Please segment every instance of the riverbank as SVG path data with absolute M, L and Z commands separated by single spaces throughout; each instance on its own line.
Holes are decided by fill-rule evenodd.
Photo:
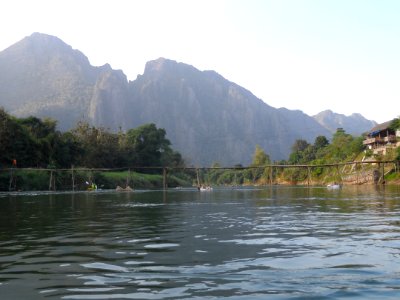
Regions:
M 38 169 L 14 169 L 11 171 L 0 171 L 0 191 L 35 191 L 58 190 L 88 190 L 93 182 L 98 188 L 105 189 L 114 189 L 118 186 L 124 187 L 129 186 L 136 189 L 151 189 L 163 187 L 164 183 L 164 175 L 155 173 L 143 173 L 127 171 L 101 171 L 80 170 L 74 171 L 73 176 L 71 171 L 49 171 Z M 193 183 L 184 173 L 177 173 L 175 174 L 169 174 L 166 178 L 166 183 L 168 187 L 188 186 Z

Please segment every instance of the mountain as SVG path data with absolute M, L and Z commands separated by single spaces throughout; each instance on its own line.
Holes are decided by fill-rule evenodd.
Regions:
M 12 114 L 18 116 L 34 115 L 40 117 L 51 117 L 57 120 L 61 129 L 69 129 L 80 120 L 94 117 L 102 113 L 93 108 L 93 103 L 102 102 L 104 97 L 110 99 L 118 98 L 114 101 L 121 103 L 117 106 L 108 108 L 110 114 L 122 120 L 121 111 L 125 99 L 117 93 L 108 96 L 103 95 L 103 88 L 112 81 L 114 77 L 124 80 L 127 89 L 126 76 L 120 71 L 113 71 L 109 65 L 98 67 L 91 66 L 87 57 L 78 50 L 74 50 L 57 37 L 38 33 L 35 33 L 8 48 L 0 53 L 0 104 Z M 120 87 L 117 85 L 111 89 L 115 90 Z
M 133 125 L 156 121 L 157 125 L 166 129 L 168 136 L 176 148 L 193 162 L 209 165 L 215 162 L 232 165 L 238 163 L 249 164 L 257 144 L 261 146 L 273 159 L 282 159 L 287 158 L 290 152 L 290 147 L 296 139 L 303 138 L 313 142 L 316 136 L 331 134 L 313 119 L 300 111 L 278 110 L 266 104 L 247 90 L 230 81 L 213 71 L 200 71 L 192 66 L 161 58 L 147 63 L 143 74 L 130 84 L 131 117 L 133 115 Z
M 316 121 L 332 133 L 336 132 L 337 128 L 343 128 L 346 132 L 355 136 L 359 136 L 371 129 L 373 127 L 377 125 L 376 121 L 372 121 L 365 118 L 360 114 L 354 112 L 351 116 L 346 116 L 342 114 L 335 113 L 330 110 L 326 110 L 313 116 Z
M 160 128 L 165 128 L 174 149 L 180 152 L 190 164 L 208 166 L 217 161 L 223 165 L 250 164 L 257 143 L 275 160 L 286 159 L 290 152 L 290 148 L 296 139 L 304 139 L 312 143 L 319 134 L 330 137 L 331 133 L 314 119 L 300 111 L 293 111 L 283 108 L 277 109 L 268 105 L 244 88 L 224 78 L 214 71 L 201 71 L 192 66 L 162 58 L 147 63 L 143 74 L 133 81 L 128 81 L 122 70 L 114 70 L 108 65 L 97 67 L 91 66 L 87 57 L 56 37 L 38 33 L 34 33 L 0 53 L 0 104 L 10 113 L 19 117 L 34 115 L 40 117 L 50 117 L 58 120 L 59 128 L 65 130 L 74 127 L 79 120 L 86 120 L 97 126 L 102 126 L 113 130 L 134 128 L 145 123 L 153 122 Z

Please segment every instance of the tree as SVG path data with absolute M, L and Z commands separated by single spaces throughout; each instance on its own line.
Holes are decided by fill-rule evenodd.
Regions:
M 56 129 L 57 121 L 47 118 L 43 120 L 36 117 L 31 116 L 26 118 L 18 119 L 18 123 L 24 127 L 27 131 L 32 139 L 35 143 L 37 148 L 36 153 L 32 156 L 31 160 L 34 166 L 48 167 L 48 165 L 52 165 L 56 166 L 58 157 L 56 157 L 55 149 L 58 147 L 61 142 L 60 137 L 60 133 Z
M 253 179 L 253 181 L 259 180 L 263 178 L 267 179 L 269 175 L 269 168 L 264 166 L 271 164 L 270 158 L 268 154 L 266 154 L 262 148 L 258 145 L 256 145 L 256 148 L 253 156 L 253 160 L 251 166 L 256 167 L 265 167 L 263 168 L 257 168 L 252 170 L 251 172 Z
M 76 127 L 68 132 L 62 133 L 56 130 L 57 121 L 49 119 L 40 119 L 36 117 L 30 117 L 18 119 L 7 114 L 4 109 L 0 107 L 0 164 L 10 167 L 15 159 L 19 167 L 68 167 L 75 165 L 93 168 L 107 168 L 124 167 L 132 165 L 141 166 L 170 166 L 181 167 L 185 165 L 180 153 L 171 148 L 164 129 L 157 129 L 154 124 L 144 125 L 136 129 L 132 129 L 125 133 L 121 130 L 117 133 L 113 133 L 102 127 L 97 128 L 86 122 L 79 122 Z
M 259 145 L 256 145 L 256 147 L 255 151 L 253 155 L 253 160 L 251 166 L 262 166 L 267 165 L 271 163 L 270 158 Z
M 310 145 L 307 141 L 300 139 L 299 139 L 295 141 L 291 148 L 292 152 L 289 157 L 289 163 L 292 164 L 297 164 L 302 163 L 305 161 L 304 156 L 304 152 L 308 147 L 309 149 Z M 312 152 L 310 148 L 308 152 Z
M 79 164 L 86 167 L 99 168 L 105 167 L 109 168 L 118 167 L 118 163 L 120 156 L 118 136 L 101 127 L 97 128 L 85 122 L 79 122 L 75 128 L 71 132 L 75 137 L 79 144 L 81 144 L 83 152 Z
M 292 152 L 301 152 L 305 150 L 309 145 L 309 144 L 306 140 L 300 139 L 299 139 L 295 141 L 291 148 Z
M 57 167 L 68 168 L 74 165 L 79 164 L 82 160 L 83 155 L 84 151 L 83 146 L 71 132 L 66 132 L 58 135 L 59 143 L 56 144 L 54 151 L 54 155 Z
M 319 136 L 315 138 L 314 146 L 316 150 L 317 151 L 329 145 L 329 143 L 328 139 L 324 136 Z
M 329 146 L 327 153 L 328 158 L 330 162 L 342 162 L 348 159 L 352 159 L 361 151 L 363 147 L 362 142 L 362 137 L 355 138 L 351 135 L 346 133 L 342 128 L 339 128 L 333 136 L 332 142 Z
M 35 166 L 36 158 L 40 155 L 37 143 L 33 139 L 26 128 L 20 124 L 17 119 L 7 114 L 4 109 L 0 108 L 0 164 L 10 167 L 13 160 L 17 161 L 18 166 L 25 167 Z
M 134 164 L 138 166 L 165 166 L 168 162 L 168 158 L 172 158 L 174 156 L 174 160 L 181 160 L 181 158 L 176 156 L 170 147 L 170 141 L 165 137 L 166 133 L 164 129 L 158 129 L 154 123 L 143 125 L 135 129 L 130 129 L 127 133 L 127 141 L 128 145 L 133 151 L 135 153 Z
M 396 118 L 391 121 L 389 128 L 393 130 L 395 130 L 400 129 L 400 117 L 398 118 Z

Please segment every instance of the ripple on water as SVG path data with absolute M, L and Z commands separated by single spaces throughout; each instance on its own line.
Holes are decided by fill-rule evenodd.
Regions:
M 123 267 L 111 264 L 103 263 L 99 262 L 95 262 L 95 263 L 82 264 L 83 267 L 90 269 L 94 269 L 107 271 L 120 272 L 128 272 L 128 269 Z
M 225 240 L 221 240 L 218 242 L 223 243 L 233 243 L 241 245 L 259 245 L 276 244 L 280 243 L 282 239 L 278 238 L 265 237 L 267 238 L 251 239 L 241 239 Z
M 149 244 L 144 246 L 144 248 L 149 249 L 164 249 L 169 248 L 178 247 L 181 245 L 174 243 L 161 243 L 157 244 Z
M 74 198 L 46 197 L 4 201 L 0 214 L 4 236 L 0 243 L 0 259 L 2 263 L 0 290 L 0 299 L 157 299 L 332 299 L 352 297 L 358 299 L 397 299 L 400 291 L 400 220 L 400 199 L 388 195 L 383 199 L 373 196 L 341 199 L 335 196 L 307 197 L 311 190 L 298 188 L 300 197 L 293 196 L 293 190 L 275 187 L 260 195 L 232 198 L 232 193 L 216 191 L 205 199 L 197 193 L 179 198 L 174 194 L 153 193 L 149 195 L 134 194 L 135 198 L 114 198 L 110 195 L 75 194 Z M 10 214 L 12 222 L 7 222 Z

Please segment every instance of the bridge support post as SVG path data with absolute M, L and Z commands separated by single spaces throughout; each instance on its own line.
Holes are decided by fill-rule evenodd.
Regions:
M 272 187 L 273 183 L 273 168 L 271 165 L 270 170 L 270 184 Z
M 49 191 L 55 191 L 55 175 L 53 174 L 54 172 L 52 169 L 50 172 L 49 187 Z
M 72 164 L 71 169 L 72 185 L 72 191 L 75 191 L 75 176 L 74 171 L 74 167 Z
M 165 168 L 163 168 L 163 189 L 166 190 L 167 188 L 167 169 Z
M 11 168 L 10 171 L 10 176 L 9 187 L 9 191 L 15 191 L 16 189 L 16 177 L 14 173 L 14 168 Z
M 359 176 L 358 167 L 358 163 L 355 164 L 356 178 L 356 183 L 358 186 L 359 182 Z

